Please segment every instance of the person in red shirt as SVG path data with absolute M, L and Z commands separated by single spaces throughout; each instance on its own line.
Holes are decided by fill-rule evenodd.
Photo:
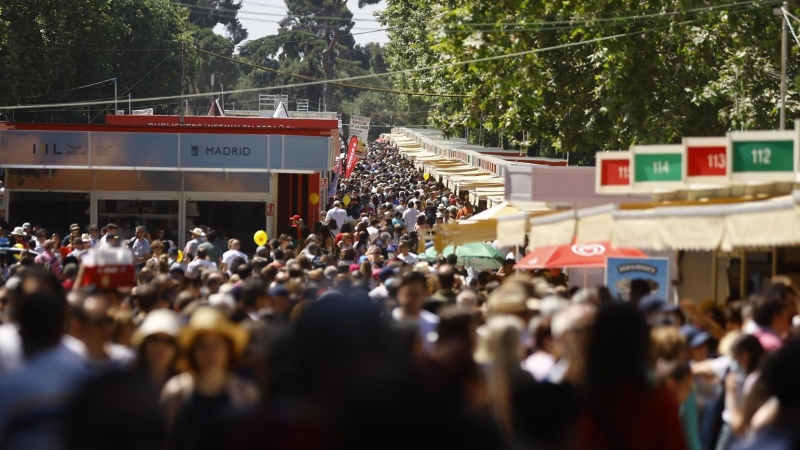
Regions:
M 298 240 L 300 238 L 301 228 L 300 224 L 302 221 L 301 217 L 296 214 L 290 218 L 290 226 L 293 230 L 293 233 L 297 236 Z
M 464 200 L 464 206 L 457 212 L 456 219 L 461 220 L 459 219 L 465 218 L 470 215 L 474 214 L 474 210 L 471 204 L 468 200 Z
M 600 309 L 592 329 L 587 354 L 584 394 L 585 398 L 585 409 L 578 422 L 577 448 L 589 450 L 634 450 L 638 449 L 659 450 L 686 450 L 686 443 L 679 417 L 678 404 L 666 390 L 652 387 L 648 379 L 650 347 L 650 331 L 644 317 L 635 307 L 627 304 L 606 306 Z

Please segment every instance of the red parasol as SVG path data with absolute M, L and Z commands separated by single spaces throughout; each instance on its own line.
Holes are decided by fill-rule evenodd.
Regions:
M 529 253 L 514 266 L 519 269 L 571 268 L 600 268 L 605 267 L 606 259 L 610 257 L 649 257 L 645 253 L 637 249 L 629 248 L 612 248 L 608 242 L 567 245 L 541 248 Z

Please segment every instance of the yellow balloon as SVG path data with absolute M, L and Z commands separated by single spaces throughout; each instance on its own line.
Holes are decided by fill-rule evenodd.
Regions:
M 349 195 L 345 195 L 342 199 L 342 201 L 345 206 L 349 206 L 350 202 L 351 204 L 351 199 Z
M 184 255 L 182 251 L 180 250 L 178 250 L 178 253 L 176 261 L 177 262 L 179 263 L 183 261 Z
M 254 240 L 257 245 L 261 246 L 265 245 L 268 239 L 268 237 L 267 233 L 263 230 L 258 230 L 254 235 Z
M 16 252 L 15 251 L 14 256 L 16 260 L 20 260 L 21 258 L 21 252 Z M 17 248 L 21 250 L 24 249 L 23 245 L 21 244 L 16 244 L 15 243 L 14 248 Z
M 423 179 L 427 181 L 430 177 L 430 174 L 426 172 L 426 173 L 423 174 Z
M 319 201 L 319 195 L 316 193 L 311 193 L 309 196 L 309 200 L 312 205 L 316 205 Z

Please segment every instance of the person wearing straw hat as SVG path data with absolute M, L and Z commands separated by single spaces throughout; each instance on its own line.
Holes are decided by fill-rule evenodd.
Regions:
M 168 380 L 176 374 L 176 365 L 179 356 L 178 339 L 182 327 L 179 315 L 172 310 L 163 308 L 154 310 L 148 313 L 141 325 L 133 334 L 132 343 L 137 350 L 137 367 L 150 381 L 157 389 L 161 390 Z
M 190 231 L 192 239 L 188 241 L 183 251 L 184 256 L 190 255 L 194 256 L 198 247 L 201 243 L 205 242 L 205 238 L 206 234 L 201 228 L 197 227 Z
M 242 359 L 249 341 L 249 334 L 247 330 L 232 323 L 218 310 L 212 307 L 199 307 L 192 315 L 188 325 L 181 331 L 178 341 L 189 369 L 167 381 L 161 396 L 173 442 L 179 442 L 189 448 L 204 446 L 219 436 L 219 425 L 232 411 L 255 405 L 261 396 L 256 385 L 237 376 L 233 371 L 238 361 Z

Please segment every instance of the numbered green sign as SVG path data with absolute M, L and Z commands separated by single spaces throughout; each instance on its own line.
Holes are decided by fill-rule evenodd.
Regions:
M 670 182 L 682 180 L 682 154 L 641 154 L 635 156 L 635 182 Z
M 794 181 L 798 155 L 797 131 L 745 131 L 728 133 L 728 149 L 731 181 L 738 182 L 745 182 L 753 180 L 768 181 Z
M 631 165 L 632 183 L 635 190 L 647 190 L 655 188 L 673 188 L 682 186 L 685 179 L 684 154 L 683 145 L 638 145 L 631 148 L 632 157 Z
M 732 169 L 734 173 L 751 172 L 793 172 L 794 168 L 794 141 L 791 140 L 787 141 L 773 141 L 733 142 L 732 157 L 733 165 Z

